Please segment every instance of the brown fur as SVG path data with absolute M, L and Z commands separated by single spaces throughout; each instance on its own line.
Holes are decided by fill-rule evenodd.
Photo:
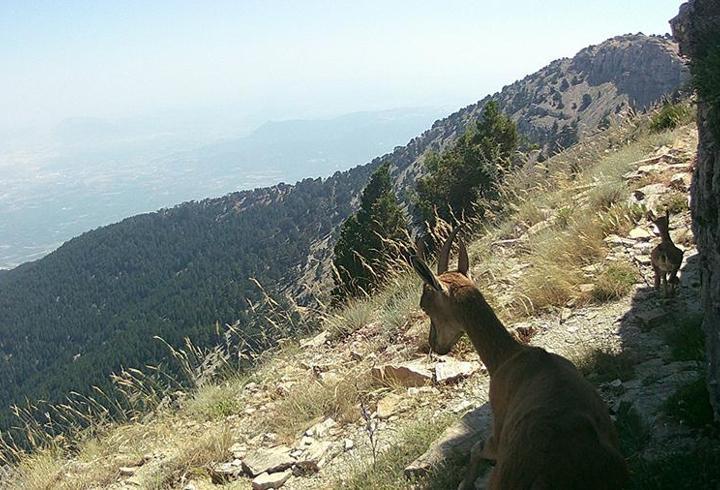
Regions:
M 657 218 L 652 213 L 648 213 L 648 219 L 654 223 L 660 233 L 661 243 L 654 248 L 651 253 L 651 261 L 655 276 L 654 279 L 654 285 L 655 289 L 659 289 L 662 282 L 664 288 L 664 292 L 666 296 L 673 294 L 679 281 L 677 274 L 682 264 L 684 252 L 674 245 L 669 233 L 669 214 L 667 211 L 665 215 Z
M 490 374 L 490 402 L 494 420 L 492 435 L 482 446 L 474 449 L 467 475 L 460 488 L 473 488 L 481 458 L 496 461 L 488 484 L 491 490 L 538 489 L 620 489 L 626 484 L 628 476 L 626 465 L 620 453 L 618 439 L 606 406 L 594 389 L 568 360 L 539 348 L 521 344 L 510 335 L 464 270 L 434 275 L 421 260 L 416 259 L 413 264 L 425 283 L 420 305 L 431 318 L 430 342 L 432 349 L 446 354 L 463 333 L 467 333 Z

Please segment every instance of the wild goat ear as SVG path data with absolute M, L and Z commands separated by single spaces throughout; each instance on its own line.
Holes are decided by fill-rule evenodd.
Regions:
M 411 261 L 414 268 L 417 273 L 425 283 L 431 287 L 436 291 L 441 291 L 444 289 L 435 275 L 430 269 L 421 259 L 416 256 L 411 256 Z
M 469 262 L 468 253 L 465 245 L 462 239 L 458 239 L 459 254 L 458 263 L 458 271 L 464 275 L 468 277 L 469 266 Z

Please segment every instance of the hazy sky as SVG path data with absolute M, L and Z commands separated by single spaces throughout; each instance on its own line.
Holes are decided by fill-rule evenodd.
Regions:
M 250 113 L 281 115 L 288 117 L 327 115 L 351 111 L 426 105 L 465 105 L 562 56 L 571 56 L 584 46 L 628 32 L 668 33 L 668 19 L 675 15 L 682 0 L 468 0 L 346 1 L 204 0 L 200 1 L 124 0 L 56 1 L 0 0 L 0 128 L 16 128 L 33 124 L 51 124 L 72 116 L 116 117 L 179 109 L 190 112 L 213 107 L 230 107 Z

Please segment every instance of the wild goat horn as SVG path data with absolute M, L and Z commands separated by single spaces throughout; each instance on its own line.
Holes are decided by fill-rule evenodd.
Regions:
M 416 255 L 419 259 L 424 261 L 425 259 L 426 252 L 425 239 L 418 234 L 415 240 L 415 249 Z
M 457 227 L 452 230 L 450 234 L 446 240 L 440 252 L 438 260 L 438 274 L 442 274 L 448 270 L 449 256 L 451 249 L 453 240 L 461 227 Z
M 467 276 L 469 269 L 469 261 L 467 249 L 462 239 L 458 239 L 459 254 L 458 263 L 458 271 Z

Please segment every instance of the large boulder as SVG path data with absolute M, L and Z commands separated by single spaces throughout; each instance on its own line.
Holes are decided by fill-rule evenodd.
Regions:
M 720 217 L 720 109 L 717 98 L 720 93 L 720 87 L 707 86 L 712 82 L 705 81 L 703 90 L 699 91 L 697 104 L 698 108 L 697 120 L 699 136 L 698 157 L 691 189 L 691 207 L 693 219 L 693 227 L 700 256 L 700 270 L 704 311 L 704 328 L 707 336 L 708 386 L 716 417 L 720 416 Z M 673 33 L 680 46 L 681 53 L 690 58 L 696 72 L 704 66 L 714 65 L 706 62 L 710 56 L 720 57 L 720 2 L 716 0 L 691 0 L 681 6 L 679 15 L 671 20 Z M 707 100 L 708 92 L 714 95 L 715 99 Z

